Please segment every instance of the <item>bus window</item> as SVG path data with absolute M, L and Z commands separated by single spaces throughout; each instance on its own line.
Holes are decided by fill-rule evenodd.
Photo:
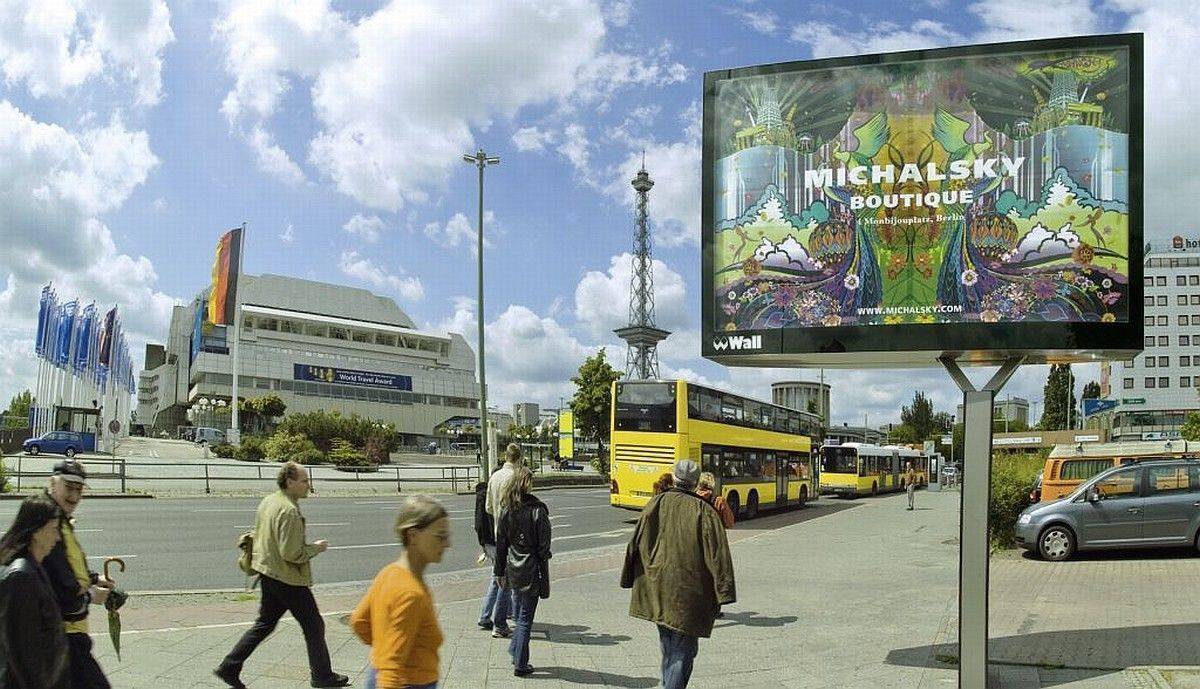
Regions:
M 743 471 L 743 477 L 757 477 L 761 475 L 761 453 L 753 450 L 744 452 Z
M 722 458 L 721 465 L 723 478 L 730 479 L 736 479 L 744 476 L 744 451 L 735 449 L 724 449 L 722 452 Z
M 737 424 L 741 424 L 743 420 L 743 411 L 740 400 L 724 394 L 721 398 L 721 418 L 723 422 Z
M 615 414 L 615 430 L 662 432 L 675 432 L 676 418 L 675 384 L 654 382 L 617 383 L 617 401 Z
M 701 418 L 709 421 L 718 422 L 722 420 L 720 399 L 717 394 L 709 390 L 702 390 L 701 395 Z
M 835 446 L 827 446 L 821 449 L 821 472 L 826 473 L 858 473 L 857 458 L 855 448 Z
M 776 476 L 776 457 L 775 453 L 768 452 L 759 454 L 761 458 L 760 473 L 762 477 L 774 480 Z
M 794 412 L 788 412 L 787 417 L 787 432 L 794 434 L 800 434 L 801 430 L 800 415 Z
M 695 387 L 688 387 L 688 418 L 701 418 L 701 405 L 700 401 L 701 393 L 699 389 Z
M 758 427 L 760 420 L 760 410 L 762 405 L 760 403 L 748 400 L 744 400 L 742 405 L 744 416 L 744 425 L 751 427 Z
M 760 411 L 760 418 L 758 427 L 764 430 L 774 430 L 775 409 L 768 405 L 762 405 Z
M 710 449 L 702 449 L 702 461 L 701 463 L 702 471 L 709 472 L 718 477 L 722 475 L 720 469 L 720 450 L 714 448 Z

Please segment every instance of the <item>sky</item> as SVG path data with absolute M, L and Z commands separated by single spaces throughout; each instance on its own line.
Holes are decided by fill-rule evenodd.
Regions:
M 190 301 L 209 281 L 214 244 L 224 230 L 246 223 L 245 272 L 280 274 L 364 288 L 393 299 L 423 328 L 461 333 L 475 341 L 477 171 L 460 157 L 481 147 L 502 161 L 485 172 L 485 305 L 489 402 L 502 407 L 522 400 L 553 406 L 573 393 L 570 378 L 584 358 L 602 347 L 620 369 L 626 352 L 611 330 L 627 323 L 633 222 L 632 177 L 643 159 L 655 184 L 650 196 L 658 325 L 674 333 L 658 348 L 663 377 L 681 377 L 768 399 L 774 380 L 819 378 L 817 370 L 726 368 L 700 358 L 700 101 L 703 72 L 756 64 L 862 53 L 1094 33 L 1146 32 L 1146 239 L 1197 233 L 1194 211 L 1179 200 L 1200 198 L 1200 177 L 1190 171 L 1200 152 L 1190 75 L 1200 69 L 1200 5 L 1186 0 L 962 0 L 876 1 L 813 2 L 564 0 L 338 2 L 327 0 L 253 0 L 218 2 L 143 0 L 0 0 L 0 401 L 34 385 L 33 339 L 40 288 L 52 280 L 61 296 L 119 306 L 138 361 L 145 343 L 165 341 L 172 305 Z M 962 395 L 941 370 L 826 370 L 834 422 L 898 423 L 900 410 L 920 389 L 951 414 Z M 1047 368 L 1027 365 L 1002 392 L 1040 401 Z M 1077 387 L 1098 376 L 1097 365 L 1077 367 Z M 971 370 L 980 383 L 991 371 Z

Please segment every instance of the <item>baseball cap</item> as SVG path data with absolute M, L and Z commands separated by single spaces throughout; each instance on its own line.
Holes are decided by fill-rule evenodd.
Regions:
M 54 465 L 52 472 L 53 475 L 62 477 L 62 479 L 68 482 L 86 485 L 87 474 L 85 469 L 79 462 L 68 459 Z

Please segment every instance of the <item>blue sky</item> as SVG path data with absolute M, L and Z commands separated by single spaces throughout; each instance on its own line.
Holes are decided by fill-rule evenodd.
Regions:
M 33 384 L 32 335 L 39 287 L 52 278 L 63 293 L 120 305 L 136 346 L 164 339 L 172 303 L 188 300 L 208 282 L 213 244 L 224 229 L 247 222 L 246 269 L 364 287 L 393 298 L 423 327 L 474 333 L 476 172 L 459 158 L 481 146 L 504 161 L 487 171 L 486 317 L 491 398 L 500 404 L 528 400 L 551 404 L 571 390 L 568 379 L 583 357 L 603 345 L 620 366 L 625 354 L 610 332 L 626 319 L 632 195 L 628 182 L 643 152 L 656 185 L 651 195 L 659 323 L 675 333 L 660 350 L 664 371 L 766 397 L 771 380 L 817 377 L 816 371 L 730 370 L 699 359 L 699 102 L 702 73 L 714 69 L 823 56 L 1050 36 L 1133 30 L 1147 31 L 1147 238 L 1195 233 L 1194 217 L 1171 198 L 1195 198 L 1200 187 L 1188 171 L 1198 155 L 1187 75 L 1195 72 L 1200 11 L 1184 0 L 1064 0 L 1046 8 L 1015 0 L 894 2 L 631 2 L 612 0 L 326 2 L 321 0 L 206 2 L 40 0 L 0 18 L 0 295 L 0 399 Z M 916 388 L 927 390 L 942 409 L 960 397 L 941 371 L 828 371 L 836 420 L 894 421 Z M 1045 368 L 1028 367 L 1008 390 L 1040 400 Z M 1096 377 L 1096 367 L 1083 367 L 1081 381 Z

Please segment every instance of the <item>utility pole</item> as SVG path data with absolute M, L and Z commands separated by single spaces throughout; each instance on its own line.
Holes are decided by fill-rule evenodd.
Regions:
M 488 415 L 486 389 L 485 354 L 484 319 L 484 276 L 483 263 L 484 235 L 483 231 L 484 205 L 484 170 L 486 166 L 500 164 L 500 157 L 488 156 L 481 147 L 474 155 L 466 154 L 462 156 L 464 162 L 476 165 L 478 172 L 478 215 L 477 238 L 478 295 L 477 304 L 479 382 L 480 394 L 480 477 L 487 477 L 490 458 L 488 447 Z

